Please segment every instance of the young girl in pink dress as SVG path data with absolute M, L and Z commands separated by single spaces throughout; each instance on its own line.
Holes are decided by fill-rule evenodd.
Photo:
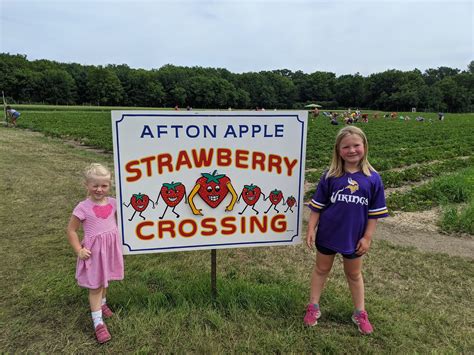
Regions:
M 76 278 L 79 286 L 89 289 L 89 300 L 96 336 L 99 343 L 104 343 L 110 340 L 111 336 L 102 318 L 110 318 L 114 314 L 106 304 L 106 292 L 110 280 L 122 280 L 124 276 L 124 270 L 123 259 L 120 241 L 118 235 L 116 216 L 116 200 L 108 195 L 111 185 L 111 174 L 109 170 L 100 164 L 92 164 L 85 170 L 85 183 L 88 193 L 88 197 L 77 205 L 73 211 L 67 229 L 68 240 L 78 257 L 76 268 Z M 77 232 L 82 225 L 84 237 L 81 243 Z

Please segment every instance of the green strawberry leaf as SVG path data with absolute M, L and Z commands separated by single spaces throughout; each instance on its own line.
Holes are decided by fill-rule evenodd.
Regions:
M 134 196 L 137 201 L 139 200 L 142 200 L 143 202 L 144 195 L 140 193 L 136 194 L 133 194 L 133 198 Z
M 219 184 L 220 179 L 221 179 L 227 175 L 223 174 L 216 175 L 217 170 L 215 170 L 212 174 L 212 175 L 208 173 L 204 173 L 200 174 L 205 178 L 206 178 L 206 183 L 215 182 L 213 183 Z

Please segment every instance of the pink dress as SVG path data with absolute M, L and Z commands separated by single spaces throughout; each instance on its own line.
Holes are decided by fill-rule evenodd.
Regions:
M 115 214 L 116 210 L 116 199 L 109 197 L 106 205 L 97 205 L 89 199 L 80 202 L 73 211 L 73 215 L 81 220 L 84 232 L 84 238 L 81 245 L 91 251 L 91 256 L 86 260 L 82 260 L 78 258 L 76 268 L 76 278 L 80 286 L 91 289 L 96 289 L 100 287 L 108 287 L 109 280 L 122 280 L 124 276 L 124 268 L 122 251 L 119 238 Z

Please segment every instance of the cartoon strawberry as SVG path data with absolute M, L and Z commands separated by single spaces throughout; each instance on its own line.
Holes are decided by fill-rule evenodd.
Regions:
M 186 195 L 185 186 L 180 182 L 163 183 L 162 188 L 161 186 L 160 192 L 155 203 L 158 204 L 160 196 L 161 196 L 166 205 L 165 211 L 164 211 L 162 216 L 158 218 L 163 219 L 168 207 L 173 207 L 172 211 L 176 216 L 177 219 L 181 216 L 175 212 L 175 208 L 182 200 Z M 185 198 L 185 203 L 187 203 L 186 200 Z
M 257 202 L 262 194 L 263 195 L 265 199 L 265 196 L 261 191 L 260 187 L 252 184 L 250 185 L 244 185 L 244 187 L 239 197 L 238 202 L 240 202 L 240 198 L 244 198 L 243 199 L 246 204 L 245 208 L 240 212 L 238 213 L 242 215 L 248 206 L 252 206 L 252 208 L 256 213 L 258 216 L 259 211 L 256 210 L 254 206 Z
M 231 183 L 231 180 L 224 174 L 216 175 L 217 171 L 216 169 L 212 174 L 206 173 L 202 173 L 200 178 L 197 180 L 195 185 L 189 196 L 189 203 L 193 213 L 196 215 L 202 215 L 202 210 L 195 207 L 193 199 L 197 192 L 203 201 L 213 208 L 216 208 L 225 198 L 230 191 L 232 198 L 230 204 L 226 207 L 226 211 L 230 211 L 232 210 L 237 199 L 237 195 Z
M 138 213 L 139 211 L 139 216 L 145 219 L 145 217 L 141 214 L 148 206 L 150 201 L 153 205 L 153 209 L 155 206 L 154 202 L 150 200 L 148 195 L 139 193 L 137 194 L 133 194 L 128 205 L 124 203 L 122 204 L 127 208 L 131 205 L 134 210 L 135 210 L 132 216 L 129 220 L 130 222 L 134 217 L 137 211 Z
M 271 204 L 270 205 L 268 209 L 263 213 L 268 213 L 268 212 L 272 206 L 273 206 L 275 210 L 276 210 L 278 214 L 279 212 L 276 208 L 276 207 L 283 199 L 283 194 L 281 190 L 280 190 L 274 189 L 276 190 L 271 191 L 267 198 L 264 200 L 270 199 Z
M 287 198 L 286 203 L 288 206 L 286 210 L 285 209 L 285 213 L 289 210 L 293 213 L 292 207 L 296 205 L 296 200 L 294 196 L 291 196 Z

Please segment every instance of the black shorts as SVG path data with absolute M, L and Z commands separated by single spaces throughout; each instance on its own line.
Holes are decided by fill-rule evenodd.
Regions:
M 316 247 L 318 251 L 322 254 L 327 255 L 334 255 L 338 253 L 338 252 L 320 245 L 316 243 Z M 340 253 L 344 258 L 349 259 L 355 259 L 360 257 L 363 255 L 357 255 L 355 252 L 351 254 L 346 254 Z

